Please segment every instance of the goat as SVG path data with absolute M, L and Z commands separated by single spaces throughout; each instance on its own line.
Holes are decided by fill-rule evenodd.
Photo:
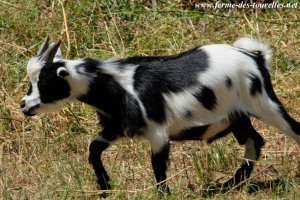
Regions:
M 27 94 L 22 100 L 20 106 L 23 113 L 28 116 L 57 111 L 66 103 L 78 100 L 94 107 L 100 117 L 103 130 L 95 140 L 90 144 L 89 153 L 89 161 L 94 169 L 100 190 L 111 190 L 110 179 L 101 160 L 101 153 L 119 138 L 139 136 L 148 140 L 151 146 L 151 161 L 158 187 L 168 189 L 165 182 L 170 143 L 173 140 L 207 140 L 209 143 L 232 132 L 240 144 L 245 146 L 244 159 L 232 178 L 223 184 L 224 188 L 236 185 L 250 176 L 254 165 L 253 161 L 258 160 L 264 140 L 251 124 L 250 117 L 255 117 L 291 136 L 300 146 L 300 124 L 289 115 L 274 93 L 270 77 L 269 70 L 272 60 L 272 53 L 268 46 L 253 38 L 243 37 L 237 40 L 233 45 L 221 44 L 213 44 L 195 48 L 177 55 L 169 56 L 117 58 L 105 60 L 100 60 L 89 58 L 77 60 L 69 60 L 63 59 L 60 48 L 61 41 L 50 45 L 48 36 L 39 49 L 37 55 L 32 57 L 27 64 L 27 72 L 30 82 L 30 88 Z

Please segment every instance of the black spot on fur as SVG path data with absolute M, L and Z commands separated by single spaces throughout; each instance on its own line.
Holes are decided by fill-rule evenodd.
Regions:
M 192 118 L 193 116 L 193 115 L 192 111 L 188 110 L 187 110 L 185 114 L 185 117 L 188 118 Z
M 133 57 L 125 59 L 119 61 L 120 64 L 138 65 L 134 77 L 134 88 L 145 107 L 148 118 L 153 120 L 159 123 L 163 123 L 166 119 L 165 106 L 165 101 L 163 97 L 163 93 L 174 93 L 182 91 L 186 88 L 198 84 L 197 73 L 205 72 L 208 67 L 208 56 L 203 50 L 196 48 L 175 56 L 147 57 Z
M 262 92 L 262 84 L 259 78 L 253 75 L 249 77 L 249 78 L 251 82 L 249 90 L 251 95 L 251 96 L 255 96 L 257 94 L 261 94 Z
M 260 148 L 263 146 L 264 142 L 263 138 L 259 135 L 259 134 L 253 127 L 251 123 L 250 117 L 247 115 L 239 112 L 235 112 L 235 117 L 231 117 L 232 131 L 234 135 L 238 141 L 240 145 L 244 145 L 246 142 L 248 138 L 252 138 L 255 143 L 256 154 L 257 153 L 258 153 L 257 157 L 259 157 L 260 152 Z
M 38 83 L 37 83 L 40 94 L 40 98 L 42 103 L 53 103 L 56 101 L 64 99 L 70 96 L 70 87 L 67 81 L 59 77 L 58 77 L 56 72 L 57 68 L 64 66 L 66 64 L 63 62 L 56 62 L 58 63 L 53 63 L 45 65 L 41 70 L 40 72 L 39 79 Z
M 91 80 L 88 93 L 78 98 L 82 101 L 97 108 L 105 113 L 112 118 L 108 121 L 112 121 L 115 125 L 120 125 L 124 133 L 131 137 L 132 136 L 140 132 L 140 131 L 145 125 L 143 117 L 137 101 L 131 94 L 127 93 L 125 89 L 109 75 L 102 73 L 100 66 L 101 62 L 96 60 L 90 59 L 85 59 L 80 67 L 84 67 L 84 70 L 78 70 L 83 71 L 90 77 L 95 77 Z M 106 121 L 109 119 L 107 117 L 103 119 Z
M 232 81 L 230 77 L 226 76 L 225 79 L 225 83 L 227 87 L 227 88 L 231 88 L 232 86 Z
M 99 67 L 102 63 L 102 61 L 90 58 L 85 58 L 84 60 L 83 58 L 83 63 L 76 68 L 78 70 L 82 68 L 85 69 L 80 72 L 81 71 L 76 71 L 79 73 L 86 72 L 84 73 L 96 75 L 101 73 L 102 71 Z
M 213 91 L 213 90 L 206 86 L 203 86 L 202 89 L 195 94 L 194 95 L 197 99 L 203 106 L 204 107 L 209 110 L 213 110 L 215 107 L 217 103 L 217 100 L 215 95 Z
M 250 88 L 250 93 L 252 96 L 258 93 L 261 93 L 262 91 L 262 87 L 264 87 L 268 95 L 273 101 L 281 104 L 276 95 L 274 92 L 273 87 L 271 81 L 270 75 L 268 71 L 267 66 L 265 66 L 266 61 L 265 60 L 264 56 L 261 51 L 252 52 L 242 49 L 240 49 L 240 52 L 248 56 L 254 60 L 256 64 L 258 69 L 260 72 L 263 78 L 263 85 L 261 82 L 259 79 L 259 78 L 254 75 L 252 75 L 249 77 L 252 83 L 251 84 L 249 90 Z

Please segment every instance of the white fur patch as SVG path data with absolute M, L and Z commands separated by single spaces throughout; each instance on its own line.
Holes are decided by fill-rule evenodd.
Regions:
M 38 77 L 42 68 L 44 64 L 42 60 L 41 61 L 40 57 L 33 57 L 28 61 L 27 68 L 27 75 L 30 81 L 32 82 L 36 82 L 38 81 Z
M 41 61 L 40 57 L 32 57 L 28 62 L 26 70 L 27 70 L 27 75 L 31 83 L 32 90 L 30 95 L 27 95 L 21 100 L 26 102 L 25 105 L 26 106 L 22 108 L 23 113 L 28 111 L 32 108 L 40 105 L 41 104 L 40 95 L 37 84 L 39 77 L 40 72 L 44 64 L 43 61 Z
M 200 105 L 200 104 L 197 100 L 193 95 L 191 91 L 187 89 L 187 90 L 177 93 L 173 93 L 163 94 L 164 99 L 166 103 L 166 107 L 165 111 L 167 115 L 167 121 L 165 125 L 167 129 L 167 133 L 170 135 L 176 135 L 182 130 L 189 127 L 194 126 L 201 126 L 206 125 L 207 122 L 206 115 L 208 111 Z M 193 116 L 187 116 L 188 113 Z
M 116 81 L 129 93 L 136 99 L 143 114 L 143 116 L 146 116 L 146 112 L 144 107 L 135 90 L 134 89 L 134 77 L 136 69 L 139 66 L 133 65 L 128 65 L 123 68 L 125 69 L 121 69 L 119 65 L 117 64 L 119 59 L 117 58 L 110 58 L 112 59 L 105 60 L 100 67 L 107 74 L 111 75 L 114 79 Z
M 134 89 L 133 87 L 134 83 L 134 79 L 133 79 L 137 66 L 135 65 L 130 65 L 122 66 L 125 69 L 120 68 L 121 66 L 119 65 L 118 64 L 118 59 L 114 58 L 116 59 L 111 59 L 103 61 L 102 66 L 101 64 L 101 69 L 103 69 L 105 73 L 109 74 L 109 75 L 113 76 L 114 80 L 115 80 L 126 90 L 131 94 L 135 95 Z
M 236 47 L 245 49 L 252 52 L 256 52 L 258 51 L 262 52 L 263 55 L 266 61 L 265 66 L 269 69 L 271 68 L 272 58 L 272 52 L 268 45 L 265 44 L 251 37 L 243 37 L 234 42 L 233 46 Z
M 252 105 L 257 104 L 251 96 L 249 92 L 249 76 L 254 75 L 260 78 L 261 76 L 254 60 L 250 57 L 236 50 L 236 48 L 229 45 L 224 45 L 209 45 L 200 48 L 207 52 L 209 58 L 207 71 L 199 73 L 198 77 L 199 85 L 177 93 L 168 93 L 163 95 L 166 105 L 165 110 L 167 114 L 164 132 L 165 131 L 168 135 L 176 135 L 182 130 L 189 127 L 196 126 L 211 125 L 203 135 L 203 139 L 207 139 L 229 127 L 228 116 L 231 112 L 236 110 L 247 113 L 249 111 L 253 111 Z M 201 92 L 201 87 L 202 85 L 206 86 L 212 90 L 216 97 L 216 106 L 213 110 L 209 110 L 203 107 L 199 101 L 194 97 L 193 93 L 197 92 Z M 226 86 L 226 78 L 230 78 L 232 82 L 231 87 Z M 191 117 L 189 118 L 185 116 L 187 112 L 191 112 Z
M 37 85 L 37 81 L 35 81 L 31 83 L 32 89 L 32 91 L 30 95 L 27 95 L 21 100 L 26 102 L 26 106 L 22 108 L 23 111 L 27 111 L 31 108 L 37 105 L 40 105 L 41 103 L 40 96 Z M 31 77 L 33 78 L 36 76 Z
M 148 120 L 147 125 L 148 123 L 147 129 L 145 132 L 146 136 L 145 134 L 146 139 L 148 139 L 150 143 L 152 152 L 155 153 L 156 153 L 160 152 L 164 145 L 169 142 L 169 138 L 167 134 L 165 126 L 161 126 L 154 122 L 150 120 Z
M 84 70 L 84 68 L 79 68 L 78 70 L 77 66 L 82 64 L 85 61 L 81 60 L 63 60 L 66 62 L 66 66 L 67 70 L 70 74 L 70 76 L 68 76 L 64 79 L 67 80 L 71 88 L 71 93 L 70 97 L 73 101 L 74 100 L 80 96 L 85 94 L 87 93 L 89 89 L 89 85 L 92 78 L 95 78 L 87 76 L 85 72 L 79 70 Z
M 254 60 L 248 56 L 240 52 L 236 51 L 235 48 L 228 45 L 208 45 L 201 48 L 209 54 L 209 66 L 208 70 L 204 73 L 200 73 L 198 78 L 199 82 L 211 88 L 215 93 L 217 100 L 217 110 L 221 113 L 225 113 L 231 110 L 238 110 L 247 112 L 248 107 L 246 106 L 248 102 L 253 102 L 253 100 L 249 93 L 249 83 L 246 82 L 249 81 L 249 76 L 255 75 L 255 76 L 260 78 L 261 76 L 259 71 Z M 230 78 L 232 82 L 232 88 L 227 88 L 225 81 L 226 77 Z

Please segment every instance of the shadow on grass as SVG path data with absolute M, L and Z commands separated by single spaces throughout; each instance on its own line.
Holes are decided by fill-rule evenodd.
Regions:
M 299 185 L 300 183 L 300 174 L 294 177 L 290 178 L 282 178 L 270 180 L 262 181 L 250 181 L 240 186 L 236 187 L 229 188 L 227 187 L 223 187 L 222 184 L 210 184 L 205 186 L 200 195 L 204 198 L 208 198 L 218 194 L 225 194 L 230 192 L 234 192 L 245 189 L 245 191 L 249 194 L 254 194 L 265 191 L 273 191 L 271 192 L 278 195 L 283 194 L 289 192 L 290 189 L 294 187 L 294 185 Z
M 297 176 L 296 175 L 296 179 L 292 178 L 286 178 L 278 179 L 263 181 L 257 181 L 249 182 L 247 185 L 247 192 L 250 194 L 254 194 L 258 192 L 271 190 L 274 193 L 280 194 L 281 193 L 288 192 L 293 186 L 295 184 L 299 185 L 300 181 L 299 177 Z

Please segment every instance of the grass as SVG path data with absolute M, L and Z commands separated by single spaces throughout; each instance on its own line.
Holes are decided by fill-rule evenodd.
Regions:
M 35 53 L 40 42 L 48 34 L 54 40 L 63 39 L 63 50 L 69 59 L 84 57 L 106 58 L 139 55 L 169 55 L 181 52 L 198 45 L 213 43 L 232 43 L 238 37 L 244 35 L 252 35 L 260 38 L 271 45 L 274 56 L 271 74 L 276 93 L 282 101 L 291 115 L 300 121 L 300 72 L 299 68 L 300 20 L 300 9 L 236 10 L 209 10 L 193 9 L 193 1 L 146 1 L 110 1 L 61 1 L 49 0 L 45 1 L 22 0 L 18 1 L 0 1 L 0 199 L 98 199 L 98 193 L 92 168 L 87 161 L 89 144 L 100 130 L 97 126 L 97 120 L 92 108 L 79 103 L 70 105 L 60 112 L 27 119 L 19 112 L 19 101 L 27 91 L 26 62 Z M 155 182 L 150 162 L 150 147 L 145 141 L 126 139 L 119 141 L 103 154 L 103 160 L 112 179 L 114 190 L 108 199 L 196 199 L 205 198 L 201 194 L 206 184 L 214 182 L 223 182 L 231 176 L 241 161 L 244 149 L 231 135 L 210 145 L 200 141 L 192 142 L 172 143 L 168 174 L 172 196 L 160 196 L 155 189 Z M 291 139 L 254 119 L 254 126 L 263 136 L 267 142 L 263 149 L 261 158 L 257 163 L 251 179 L 247 182 L 245 187 L 239 190 L 234 190 L 206 198 L 217 199 L 300 199 L 299 178 L 299 149 Z

